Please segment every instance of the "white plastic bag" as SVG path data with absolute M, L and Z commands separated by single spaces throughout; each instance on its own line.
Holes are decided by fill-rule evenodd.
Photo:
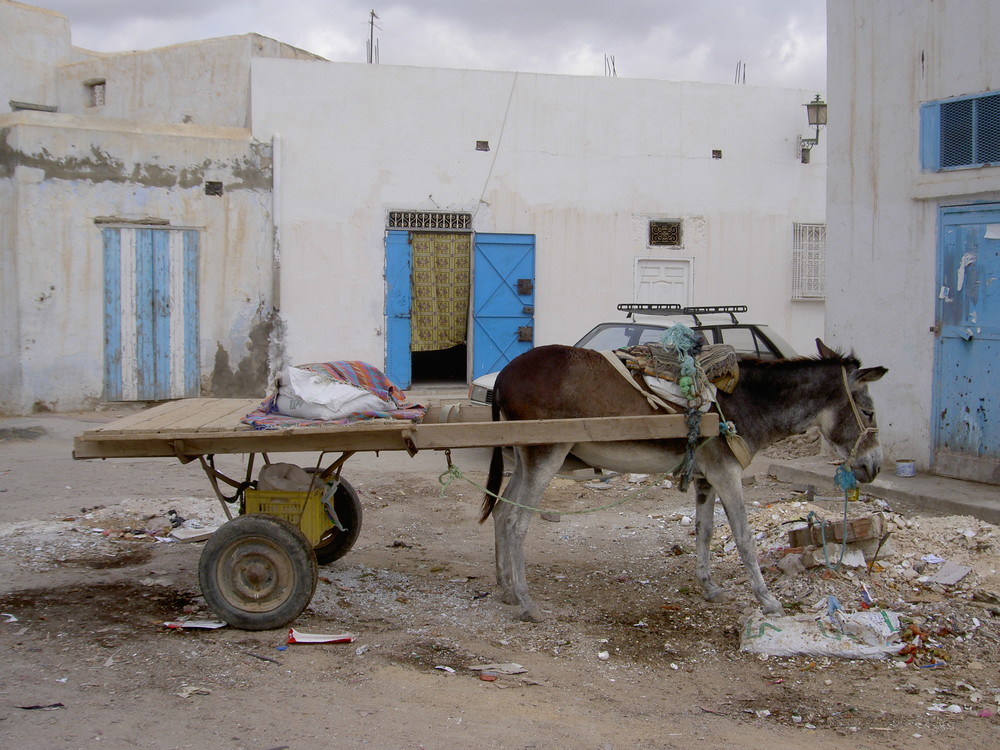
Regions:
M 898 652 L 902 645 L 899 629 L 899 613 L 874 608 L 873 610 L 849 613 L 842 610 L 835 612 L 832 619 L 824 614 L 806 614 L 790 616 L 766 616 L 759 612 L 746 619 L 742 633 L 740 650 L 747 653 L 764 654 L 775 656 L 823 656 L 856 659 L 877 659 L 890 657 Z
M 290 366 L 282 372 L 276 404 L 277 410 L 280 414 L 307 419 L 336 420 L 358 411 L 387 411 L 397 408 L 394 404 L 386 401 L 360 387 L 332 379 L 320 373 Z

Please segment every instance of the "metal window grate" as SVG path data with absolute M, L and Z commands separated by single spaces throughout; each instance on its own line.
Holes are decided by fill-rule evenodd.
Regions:
M 472 231 L 472 215 L 467 213 L 430 212 L 425 211 L 390 211 L 388 219 L 388 229 L 424 230 L 459 230 Z
M 940 103 L 940 168 L 968 167 L 1000 162 L 1000 94 L 989 95 L 944 102 Z
M 100 107 L 105 105 L 106 95 L 106 82 L 102 79 L 96 79 L 85 82 L 88 92 L 88 106 L 93 107 Z
M 649 246 L 681 246 L 681 222 L 677 221 L 649 221 Z
M 812 224 L 794 223 L 793 228 L 792 269 L 792 300 L 825 300 L 825 272 L 826 224 Z

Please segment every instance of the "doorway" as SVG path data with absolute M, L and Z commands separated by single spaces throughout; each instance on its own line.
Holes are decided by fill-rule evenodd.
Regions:
M 399 388 L 410 388 L 414 384 L 466 384 L 471 377 L 502 368 L 512 357 L 532 347 L 534 323 L 534 235 L 447 233 L 389 230 L 386 235 L 386 374 Z
M 1000 358 L 1000 290 L 994 282 L 1000 275 L 1000 203 L 941 208 L 938 256 L 938 290 L 936 302 L 936 333 L 934 384 L 934 471 L 939 474 L 985 483 L 1000 484 L 1000 401 L 996 388 L 996 364 Z

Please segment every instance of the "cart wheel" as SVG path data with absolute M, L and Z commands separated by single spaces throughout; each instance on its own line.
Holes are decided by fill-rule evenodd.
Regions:
M 203 594 L 209 607 L 221 618 L 232 626 L 246 630 L 268 630 L 286 626 L 304 610 L 311 600 L 318 580 L 316 559 L 309 541 L 296 526 L 282 519 L 264 514 L 250 514 L 237 517 L 223 525 L 207 540 L 199 562 L 199 578 Z
M 334 509 L 345 531 L 340 531 L 335 525 L 326 531 L 319 543 L 314 549 L 318 564 L 325 565 L 341 558 L 352 548 L 360 534 L 362 522 L 362 508 L 359 496 L 353 487 L 346 480 L 341 479 L 333 500 Z

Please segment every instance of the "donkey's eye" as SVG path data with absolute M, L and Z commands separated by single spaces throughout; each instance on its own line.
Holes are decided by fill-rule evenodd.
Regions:
M 874 419 L 875 413 L 876 412 L 872 411 L 862 410 L 862 414 L 870 421 Z

